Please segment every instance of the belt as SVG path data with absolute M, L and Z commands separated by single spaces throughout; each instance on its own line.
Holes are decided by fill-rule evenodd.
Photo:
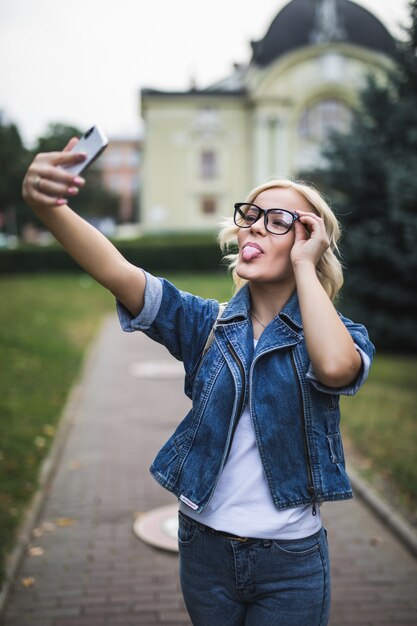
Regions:
M 181 511 L 180 514 L 184 516 L 191 525 L 197 526 L 201 531 L 206 532 L 223 537 L 230 540 L 242 542 L 243 543 L 249 541 L 258 541 L 262 539 L 260 539 L 249 537 L 242 537 L 235 534 L 217 530 L 203 524 L 187 516 Z

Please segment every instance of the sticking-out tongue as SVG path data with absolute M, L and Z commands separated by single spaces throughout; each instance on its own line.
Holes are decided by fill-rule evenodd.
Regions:
M 245 261 L 248 261 L 252 259 L 256 258 L 262 254 L 262 252 L 257 248 L 249 245 L 245 246 L 245 247 L 242 252 L 242 256 Z

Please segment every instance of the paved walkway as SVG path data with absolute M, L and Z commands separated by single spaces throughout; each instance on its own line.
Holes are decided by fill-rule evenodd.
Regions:
M 177 556 L 148 546 L 136 538 L 131 529 L 136 513 L 173 502 L 173 498 L 156 484 L 147 471 L 157 449 L 166 439 L 188 407 L 188 402 L 182 393 L 181 371 L 164 349 L 141 335 L 122 334 L 115 319 L 111 317 L 106 323 L 91 354 L 77 403 L 74 423 L 70 431 L 36 529 L 31 552 L 25 557 L 15 583 L 4 619 L 3 626 L 43 626 L 190 625 L 180 594 L 177 570 Z M 333 603 L 331 626 L 372 626 L 406 624 L 417 624 L 417 562 L 358 500 L 323 506 L 329 532 L 333 573 Z

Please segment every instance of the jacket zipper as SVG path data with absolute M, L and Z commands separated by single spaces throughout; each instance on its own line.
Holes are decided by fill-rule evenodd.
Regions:
M 309 482 L 308 491 L 313 500 L 312 510 L 312 514 L 314 517 L 317 513 L 316 504 L 316 496 L 314 486 L 312 468 L 310 452 L 306 431 L 305 414 L 305 410 L 301 386 L 298 375 L 295 362 L 293 353 L 291 351 L 291 360 L 295 378 L 297 382 L 302 413 L 303 431 L 304 446 L 305 454 L 307 462 L 308 478 Z
M 240 417 L 242 413 L 245 395 L 245 374 L 243 366 L 233 347 L 231 343 L 228 343 L 227 345 L 233 357 L 239 368 L 241 374 L 242 380 L 242 391 L 239 404 L 238 410 L 232 426 L 232 431 L 230 436 L 229 441 L 227 452 L 225 456 L 225 464 L 229 455 L 234 436 Z
M 242 392 L 237 413 L 235 415 L 234 421 L 230 435 L 226 452 L 223 457 L 223 460 L 215 482 L 215 484 L 208 500 L 204 508 L 207 506 L 214 494 L 219 478 L 228 458 L 237 426 L 239 420 L 242 412 L 245 394 L 245 379 L 244 370 L 243 366 L 232 345 L 228 342 L 227 346 L 232 354 L 233 357 L 239 368 L 240 372 L 242 376 Z

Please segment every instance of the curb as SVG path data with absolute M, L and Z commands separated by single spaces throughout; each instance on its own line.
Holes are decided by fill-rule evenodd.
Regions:
M 41 464 L 38 481 L 38 488 L 28 507 L 23 520 L 18 528 L 14 547 L 7 557 L 5 567 L 5 580 L 0 590 L 0 619 L 2 618 L 6 609 L 9 597 L 16 579 L 23 558 L 32 540 L 32 531 L 41 515 L 44 504 L 48 496 L 50 486 L 54 477 L 68 437 L 72 428 L 78 417 L 78 412 L 83 390 L 83 379 L 91 368 L 97 352 L 99 339 L 101 333 L 99 329 L 81 365 L 81 372 L 70 390 L 61 415 L 57 423 L 57 432 L 48 455 Z M 101 325 L 101 330 L 107 320 L 106 316 Z
M 398 513 L 397 510 L 378 494 L 376 490 L 367 483 L 352 466 L 348 466 L 347 471 L 355 493 L 371 510 L 396 536 L 413 555 L 417 558 L 417 529 Z

